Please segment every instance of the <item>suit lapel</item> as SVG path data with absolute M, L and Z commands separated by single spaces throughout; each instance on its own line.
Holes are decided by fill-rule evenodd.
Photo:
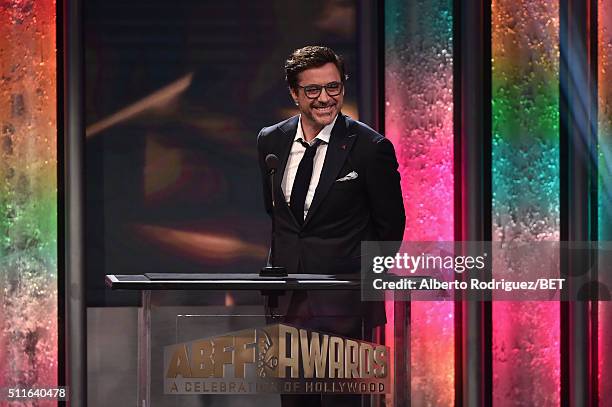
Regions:
M 349 121 L 344 115 L 340 114 L 332 130 L 320 178 L 311 204 L 304 222 L 305 227 L 324 199 L 337 177 L 351 149 L 352 145 L 355 140 L 355 134 L 351 135 L 348 130 L 349 125 Z
M 290 152 L 297 129 L 299 121 L 299 116 L 294 116 L 278 128 L 283 134 L 277 146 L 277 152 L 280 162 L 279 168 L 275 177 L 275 187 L 277 192 L 277 196 L 281 196 L 282 205 L 288 208 L 287 201 L 281 186 Z M 298 223 L 290 209 L 289 211 L 290 215 L 296 223 Z

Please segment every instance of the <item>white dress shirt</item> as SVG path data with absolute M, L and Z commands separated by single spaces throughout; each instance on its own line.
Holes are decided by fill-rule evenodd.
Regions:
M 306 197 L 304 207 L 304 219 L 305 219 L 313 199 L 319 181 L 329 142 L 332 130 L 338 116 L 336 116 L 332 123 L 324 127 L 310 143 L 311 146 L 316 138 L 322 141 L 316 151 L 313 161 L 313 171 Z M 306 149 L 299 140 L 305 141 L 301 123 L 301 116 L 300 116 L 295 137 L 289 155 L 285 169 L 281 186 L 287 203 L 289 205 L 293 185 L 298 168 Z

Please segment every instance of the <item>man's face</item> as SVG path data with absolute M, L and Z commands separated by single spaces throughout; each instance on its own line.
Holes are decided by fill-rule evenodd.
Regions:
M 291 95 L 296 102 L 302 116 L 302 121 L 307 121 L 312 125 L 316 127 L 321 127 L 331 124 L 343 105 L 344 88 L 341 79 L 340 73 L 335 65 L 330 62 L 320 67 L 308 69 L 302 72 L 298 76 L 298 85 L 301 86 L 297 90 L 291 89 Z M 316 85 L 325 86 L 333 83 L 340 84 L 341 90 L 337 96 L 330 96 L 324 87 L 319 94 L 317 98 L 310 98 L 307 96 L 308 90 L 303 88 L 312 85 Z M 332 89 L 330 93 L 335 93 Z

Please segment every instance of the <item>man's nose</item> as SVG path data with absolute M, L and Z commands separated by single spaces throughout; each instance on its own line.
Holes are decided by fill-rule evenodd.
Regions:
M 321 93 L 318 98 L 318 101 L 324 103 L 330 100 L 330 96 L 327 93 L 326 89 L 324 87 L 322 90 L 321 88 Z

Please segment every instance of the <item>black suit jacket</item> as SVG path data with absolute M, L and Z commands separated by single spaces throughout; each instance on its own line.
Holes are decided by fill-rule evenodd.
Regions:
M 405 224 L 405 216 L 397 161 L 392 143 L 366 125 L 339 113 L 331 134 L 318 186 L 303 225 L 298 223 L 286 202 L 281 186 L 283 175 L 298 124 L 298 115 L 261 130 L 257 141 L 259 161 L 263 183 L 263 193 L 266 211 L 272 215 L 269 179 L 264 159 L 269 153 L 279 156 L 279 167 L 275 178 L 276 214 L 275 265 L 286 266 L 288 273 L 329 274 L 358 273 L 360 268 L 361 242 L 367 240 L 402 241 Z M 384 322 L 384 310 L 381 303 L 361 303 L 359 291 L 309 291 L 306 300 L 313 315 L 365 315 L 373 323 Z M 289 303 L 291 294 L 281 297 L 280 311 L 285 312 Z M 354 171 L 358 178 L 346 181 L 336 181 Z

